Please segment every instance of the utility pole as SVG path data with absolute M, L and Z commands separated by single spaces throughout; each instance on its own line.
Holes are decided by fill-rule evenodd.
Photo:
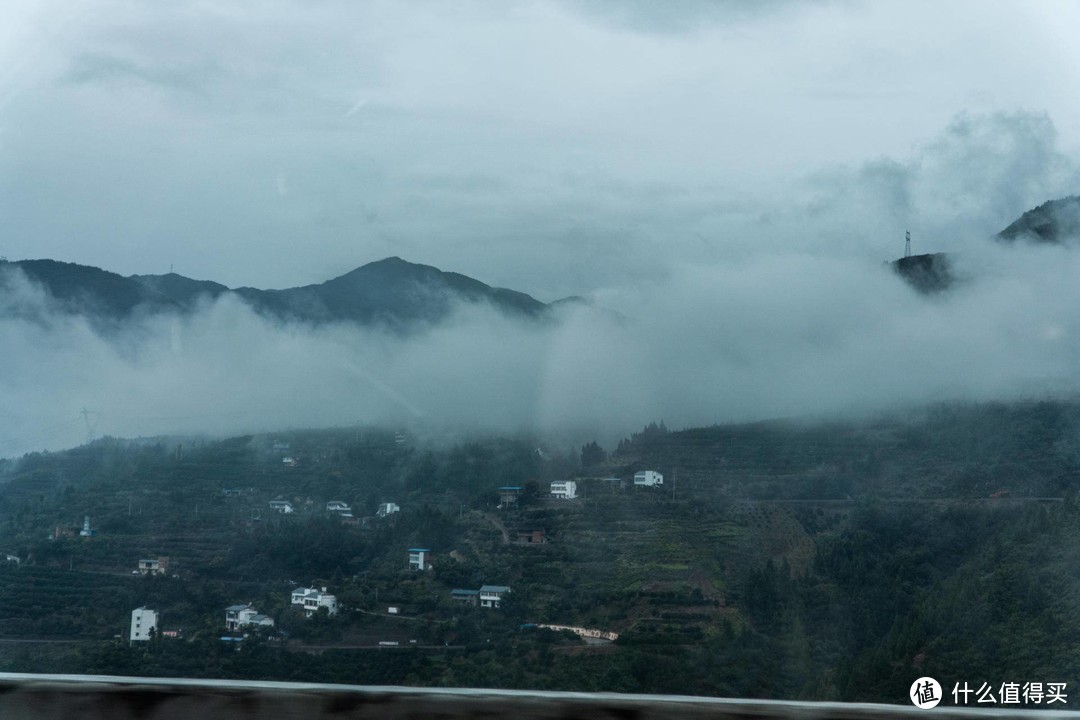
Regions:
M 911 240 L 910 231 L 905 231 L 905 253 L 904 257 L 906 258 L 911 256 Z

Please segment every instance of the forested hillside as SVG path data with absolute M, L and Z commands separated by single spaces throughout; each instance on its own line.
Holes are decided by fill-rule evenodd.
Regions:
M 1080 458 L 1080 405 L 1068 401 L 937 406 L 909 414 L 840 422 L 783 421 L 672 431 L 657 423 L 608 450 L 596 444 L 561 450 L 533 437 L 480 438 L 439 445 L 407 432 L 368 428 L 235 438 L 221 442 L 100 440 L 78 449 L 5 461 L 0 496 L 0 549 L 14 558 L 0 566 L 0 670 L 232 677 L 361 683 L 510 687 L 907 702 L 908 686 L 922 674 L 953 683 L 1062 682 L 1078 676 L 1080 516 L 1075 500 Z M 241 643 L 223 643 L 225 607 L 250 602 L 277 621 L 271 632 L 253 632 Z M 297 586 L 327 587 L 340 600 L 341 613 L 307 618 L 289 607 L 289 591 Z M 180 634 L 129 646 L 126 630 L 132 608 L 156 608 L 163 628 Z M 498 610 L 455 604 L 449 591 L 486 585 L 512 587 Z M 586 643 L 573 634 L 538 628 L 541 623 L 617 632 L 617 641 Z M 159 576 L 132 575 L 140 558 L 168 557 L 169 572 Z M 578 499 L 551 499 L 548 482 L 577 479 Z M 407 550 L 430 548 L 431 570 L 408 571 Z M 658 487 L 634 487 L 633 474 L 646 468 L 666 478 Z M 349 503 L 353 518 L 326 512 L 330 500 Z M 271 499 L 289 501 L 295 512 L 280 515 L 268 507 Z M 379 518 L 375 508 L 389 501 L 402 509 Z M 497 493 L 505 485 L 520 488 L 512 503 Z M 77 534 L 86 514 L 94 535 Z

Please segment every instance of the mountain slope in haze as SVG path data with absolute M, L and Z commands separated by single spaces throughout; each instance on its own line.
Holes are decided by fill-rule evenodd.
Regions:
M 1025 240 L 1036 243 L 1053 244 L 1063 244 L 1071 239 L 1080 241 L 1080 195 L 1049 201 L 1027 211 L 995 236 L 996 240 L 1010 242 Z M 896 259 L 889 263 L 893 270 L 920 293 L 935 294 L 949 289 L 956 283 L 949 256 L 945 253 L 929 253 Z
M 1049 201 L 1025 213 L 995 236 L 1000 240 L 1013 241 L 1025 239 L 1034 242 L 1055 244 L 1062 243 L 1071 238 L 1080 238 L 1080 196 L 1070 196 L 1062 199 Z
M 139 312 L 151 313 L 180 310 L 182 306 L 168 294 L 160 291 L 154 287 L 95 267 L 43 259 L 1 263 L 0 269 L 19 269 L 27 279 L 43 288 L 62 311 L 91 316 L 107 320 L 121 320 Z M 4 289 L 11 280 L 0 273 L 0 289 Z
M 547 311 L 547 305 L 523 293 L 493 287 L 461 274 L 443 271 L 431 266 L 409 263 L 395 256 L 360 267 L 325 283 L 281 290 L 264 290 L 241 288 L 235 291 L 259 309 L 281 317 L 321 322 L 342 321 L 395 325 L 417 321 L 436 322 L 448 315 L 456 302 L 487 303 L 510 316 L 539 317 Z
M 953 285 L 955 278 L 951 271 L 949 257 L 944 253 L 931 253 L 900 258 L 890 264 L 894 270 L 898 274 L 914 288 L 924 294 L 933 294 L 947 290 Z
M 170 273 L 163 275 L 134 275 L 125 279 L 133 280 L 152 291 L 166 297 L 186 309 L 190 309 L 203 299 L 215 299 L 221 295 L 231 291 L 228 287 L 215 282 L 194 280 L 175 273 Z
M 49 260 L 7 261 L 2 267 L 21 270 L 28 279 L 44 288 L 65 312 L 116 322 L 135 315 L 163 312 L 190 313 L 202 302 L 230 294 L 240 297 L 261 314 L 279 319 L 312 323 L 347 322 L 404 330 L 445 319 L 459 303 L 488 305 L 511 317 L 541 319 L 551 314 L 557 304 L 547 305 L 524 293 L 490 286 L 467 276 L 393 257 L 368 264 L 323 283 L 279 290 L 265 290 L 247 287 L 232 289 L 215 282 L 195 280 L 176 274 L 123 276 L 97 268 Z

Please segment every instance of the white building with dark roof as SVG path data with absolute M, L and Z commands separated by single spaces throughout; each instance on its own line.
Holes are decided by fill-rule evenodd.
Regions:
M 291 594 L 291 604 L 303 610 L 308 618 L 314 615 L 320 608 L 326 607 L 329 615 L 335 615 L 338 611 L 338 604 L 335 595 L 327 593 L 327 588 L 323 587 L 321 590 L 313 588 L 298 588 L 293 590 Z
M 634 478 L 634 485 L 651 487 L 663 484 L 664 480 L 662 473 L 651 470 L 646 470 L 635 473 Z
M 274 620 L 268 616 L 260 613 L 253 607 L 249 604 L 245 605 L 237 605 L 229 606 L 226 610 L 226 628 L 231 631 L 236 631 L 244 627 L 252 626 L 261 627 L 274 627 Z
M 294 510 L 291 502 L 281 499 L 274 499 L 269 502 L 270 509 L 282 514 L 292 514 Z
M 577 496 L 577 483 L 574 481 L 553 481 L 550 485 L 550 492 L 553 497 L 561 499 L 575 499 Z

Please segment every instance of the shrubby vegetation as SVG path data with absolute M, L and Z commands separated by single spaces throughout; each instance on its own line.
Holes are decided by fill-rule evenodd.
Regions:
M 1079 407 L 1068 402 L 940 406 L 909 416 L 854 423 L 763 423 L 677 431 L 654 423 L 608 452 L 594 442 L 562 452 L 530 438 L 477 439 L 449 446 L 427 445 L 378 430 L 309 432 L 206 443 L 100 441 L 68 452 L 32 455 L 1 466 L 0 549 L 21 559 L 0 565 L 0 634 L 6 639 L 74 641 L 4 643 L 0 670 L 296 680 L 327 682 L 472 686 L 906 702 L 908 685 L 922 674 L 951 682 L 1064 681 L 1078 674 L 1079 512 L 1075 498 L 1080 459 Z M 277 620 L 275 632 L 251 634 L 237 649 L 222 642 L 225 606 L 248 601 Z M 326 586 L 340 598 L 341 614 L 307 619 L 289 607 L 288 592 L 296 585 Z M 160 637 L 132 647 L 124 640 L 131 609 L 144 605 L 161 611 L 164 629 L 183 629 L 183 640 Z M 448 591 L 501 583 L 514 588 L 498 611 L 455 605 Z M 614 644 L 586 645 L 574 635 L 536 628 L 535 623 L 584 626 L 621 633 Z M 650 467 L 665 473 L 665 485 L 651 490 L 606 482 Z M 577 476 L 584 498 L 570 502 L 544 498 L 545 483 Z M 424 573 L 406 571 L 406 548 L 431 547 L 434 569 Z M 132 576 L 138 558 L 169 556 L 167 577 Z M 324 511 L 328 499 L 347 501 L 363 524 L 348 524 Z M 525 487 L 518 504 L 498 509 L 500 485 Z M 295 504 L 291 516 L 272 513 L 267 502 L 279 496 Z M 297 467 L 284 466 L 273 442 L 288 442 Z M 372 517 L 378 504 L 391 500 L 404 509 L 385 518 Z M 97 535 L 67 534 L 89 513 Z M 530 546 L 517 538 L 542 529 L 548 542 Z

